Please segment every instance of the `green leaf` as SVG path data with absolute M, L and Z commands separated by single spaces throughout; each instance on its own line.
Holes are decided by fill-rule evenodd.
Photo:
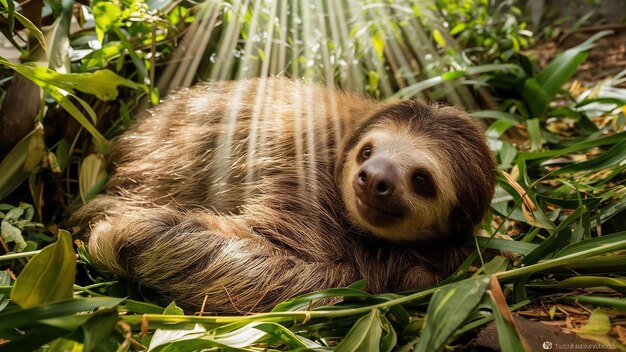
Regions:
M 545 69 L 538 73 L 536 79 L 548 96 L 553 97 L 558 93 L 562 86 L 572 78 L 576 71 L 579 65 L 585 61 L 588 55 L 587 53 L 583 53 L 573 48 L 566 51 L 553 60 Z
M 98 70 L 92 73 L 59 73 L 44 67 L 39 66 L 33 63 L 16 64 L 0 57 L 0 63 L 18 72 L 46 90 L 50 90 L 50 86 L 62 89 L 68 92 L 73 92 L 77 90 L 93 95 L 102 100 L 113 100 L 117 98 L 118 94 L 118 86 L 124 86 L 133 89 L 140 89 L 147 92 L 147 87 L 124 78 L 107 69 Z
M 81 164 L 79 176 L 79 189 L 81 198 L 85 203 L 95 196 L 101 189 L 104 185 L 107 179 L 107 175 L 105 169 L 105 161 L 103 156 L 99 154 L 91 154 L 85 158 Z
M 61 351 L 66 352 L 83 351 L 88 352 L 86 351 L 91 351 L 94 349 L 88 349 L 82 343 L 66 338 L 60 337 L 62 338 L 58 338 L 47 345 L 49 351 Z
M 0 352 L 28 351 L 32 351 L 51 341 L 68 334 L 67 330 L 46 325 L 40 325 L 33 329 L 29 330 L 24 334 L 0 345 Z
M 69 34 L 72 15 L 73 1 L 69 0 L 59 1 L 59 8 L 61 11 L 53 24 L 46 28 L 45 34 L 46 48 L 38 48 L 30 54 L 28 62 L 37 62 L 40 66 L 45 66 L 55 71 L 62 72 L 71 72 L 69 51 L 70 47 Z
M 595 158 L 590 160 L 584 161 L 566 166 L 554 172 L 553 175 L 560 175 L 560 174 L 584 171 L 590 172 L 620 165 L 626 158 L 626 140 L 623 140 L 607 151 Z
M 450 72 L 445 72 L 445 73 L 441 75 L 443 81 L 449 81 L 458 79 L 465 76 L 467 72 L 463 71 L 448 71 Z
M 81 326 L 83 333 L 85 337 L 83 341 L 83 351 L 112 351 L 116 346 L 110 342 L 111 337 L 114 333 L 119 318 L 119 314 L 116 309 L 100 309 L 92 314 L 88 321 Z M 109 348 L 105 347 L 109 344 Z
M 416 95 L 422 91 L 440 84 L 445 81 L 442 76 L 438 76 L 431 78 L 427 79 L 415 84 L 404 88 L 395 93 L 391 98 L 408 98 L 412 97 Z
M 352 288 L 336 288 L 332 289 L 323 290 L 295 297 L 281 303 L 275 306 L 272 312 L 281 312 L 303 310 L 310 306 L 311 302 L 315 300 L 337 297 L 370 298 L 374 297 L 371 294 L 365 293 L 361 290 Z
M 620 142 L 626 139 L 626 132 L 623 132 L 608 136 L 579 142 L 571 146 L 566 148 L 537 152 L 520 152 L 519 154 L 521 159 L 526 160 L 534 160 L 555 157 L 593 148 L 595 147 L 619 143 Z
M 554 256 L 556 258 L 572 254 L 578 253 L 578 252 L 598 247 L 599 246 L 613 243 L 626 240 L 626 231 L 625 231 L 612 234 L 581 241 L 576 243 L 573 243 L 564 248 L 560 251 Z
M 59 90 L 51 86 L 51 89 L 45 91 L 53 98 L 93 136 L 97 151 L 103 154 L 107 154 L 111 148 L 111 143 L 102 135 L 82 112 Z M 84 101 L 76 96 L 73 96 L 86 110 L 92 117 L 93 121 L 95 114 L 93 111 Z
M 578 333 L 582 334 L 595 335 L 604 335 L 608 334 L 611 330 L 611 322 L 607 314 L 600 308 L 596 308 L 589 317 L 588 321 L 583 327 L 578 330 Z
M 462 22 L 459 23 L 457 23 L 450 31 L 450 35 L 455 35 L 459 33 L 464 31 L 466 28 L 466 24 Z
M 559 55 L 546 66 L 542 71 L 537 74 L 536 79 L 539 84 L 548 96 L 552 97 L 562 88 L 560 87 L 572 78 L 579 65 L 584 62 L 587 56 L 584 52 L 590 49 L 596 40 L 613 32 L 610 31 L 603 31 L 597 33 L 589 39 L 575 47 L 569 49 Z
M 440 47 L 445 48 L 446 46 L 446 41 L 441 32 L 437 29 L 433 29 L 432 34 L 435 41 Z
M 32 157 L 29 158 L 29 149 L 31 145 L 31 141 L 37 139 L 42 139 L 44 133 L 42 124 L 37 124 L 34 129 L 17 144 L 13 148 L 0 164 L 0 188 L 0 199 L 2 199 L 8 195 L 27 179 L 33 170 L 24 170 L 25 166 L 28 159 L 35 159 Z
M 61 139 L 56 147 L 55 156 L 59 167 L 63 172 L 69 164 L 70 160 L 70 145 L 65 139 Z
M 39 123 L 35 129 L 36 133 L 34 133 L 28 144 L 28 150 L 27 157 L 24 164 L 23 168 L 26 173 L 32 174 L 37 168 L 41 163 L 46 154 L 46 149 L 43 132 L 43 129 Z
M 315 348 L 321 346 L 307 339 L 297 336 L 292 332 L 283 326 L 279 324 L 268 322 L 252 322 L 238 329 L 222 333 L 217 333 L 215 329 L 207 332 L 201 325 L 196 324 L 194 330 L 178 330 L 168 331 L 172 336 L 176 335 L 176 339 L 171 341 L 162 340 L 163 336 L 159 337 L 158 341 L 153 338 L 150 344 L 150 351 L 175 351 L 179 352 L 184 351 L 195 351 L 212 347 L 241 349 L 249 346 L 267 337 L 268 333 L 283 340 L 289 346 L 293 348 Z
M 619 278 L 595 276 L 576 276 L 572 277 L 566 278 L 553 284 L 545 285 L 545 287 L 554 288 L 582 288 L 597 287 L 606 286 L 614 289 L 620 292 L 626 292 L 626 278 Z
M 18 12 L 11 12 L 15 17 L 33 36 L 45 51 L 46 47 L 44 37 L 42 32 L 27 18 Z M 12 0 L 7 0 L 10 1 Z
M 12 328 L 17 328 L 32 324 L 38 321 L 54 318 L 62 317 L 79 313 L 92 311 L 98 308 L 107 308 L 112 309 L 122 302 L 124 298 L 96 297 L 90 298 L 80 298 L 49 304 L 43 304 L 35 307 L 24 309 L 14 309 L 0 313 L 0 331 Z
M 564 247 L 571 234 L 571 230 L 570 225 L 575 221 L 580 218 L 581 214 L 587 209 L 584 207 L 579 207 L 564 220 L 563 220 L 546 240 L 530 253 L 523 258 L 520 264 L 526 266 L 535 263 L 549 255 L 549 254 L 560 246 Z
M 440 84 L 444 82 L 456 80 L 467 75 L 479 74 L 487 72 L 498 71 L 519 70 L 519 66 L 508 64 L 491 64 L 487 65 L 483 65 L 470 67 L 465 70 L 449 71 L 441 75 L 424 80 L 404 88 L 395 93 L 391 98 L 410 98 L 422 91 Z
M 517 155 L 518 150 L 513 144 L 507 141 L 503 141 L 500 151 L 501 168 L 506 169 L 510 168 Z
M 187 330 L 178 328 L 176 329 L 157 329 L 154 333 L 150 342 L 149 351 L 158 346 L 164 345 L 190 334 L 201 333 L 206 332 L 206 329 L 197 324 L 195 324 L 192 330 Z M 171 302 L 165 309 L 162 313 L 164 315 L 184 315 L 184 311 L 175 304 L 175 302 Z
M 94 136 L 97 148 L 101 152 L 106 153 L 110 148 L 110 144 L 76 106 L 67 98 L 68 92 L 72 92 L 76 89 L 87 93 L 96 95 L 99 99 L 109 100 L 117 98 L 117 89 L 120 85 L 147 91 L 147 86 L 138 84 L 123 78 L 108 70 L 100 70 L 93 73 L 78 73 L 62 74 L 30 63 L 24 64 L 14 64 L 0 57 L 0 63 L 15 70 L 41 87 L 52 97 L 88 131 Z M 89 114 L 95 121 L 95 113 L 89 105 L 77 96 L 71 95 Z
M 8 272 L 9 271 L 0 271 L 0 286 L 9 286 L 11 282 L 11 278 Z M 0 293 L 0 312 L 8 305 L 9 301 L 8 296 L 6 299 L 4 293 Z
M 128 36 L 119 28 L 114 26 L 112 29 L 122 44 L 126 49 L 137 71 L 138 77 L 138 82 L 148 83 L 147 80 L 149 76 L 148 71 L 145 65 L 141 59 L 128 39 Z M 147 94 L 149 92 L 146 90 Z
M 540 122 L 538 118 L 533 118 L 526 121 L 530 141 L 531 143 L 531 151 L 535 151 L 541 149 L 543 142 L 541 129 Z
M 372 37 L 372 42 L 373 48 L 379 60 L 382 60 L 384 56 L 385 38 L 385 32 L 382 30 L 378 30 Z
M 380 317 L 380 313 L 378 309 L 373 309 L 366 315 L 365 315 L 358 320 L 342 340 L 335 350 L 336 352 L 357 351 L 379 351 L 382 333 L 382 327 Z
M 11 243 L 11 242 L 15 243 L 13 250 L 15 252 L 22 252 L 27 246 L 26 242 L 22 235 L 22 231 L 18 228 L 13 225 L 5 218 L 2 221 L 0 225 L 0 234 L 2 239 L 7 243 Z
M 138 301 L 127 299 L 124 303 L 123 307 L 126 311 L 135 313 L 148 314 L 161 314 L 164 312 L 164 308 L 154 304 L 145 302 Z
M 572 270 L 581 275 L 605 275 L 613 273 L 623 275 L 625 271 L 626 263 L 626 256 L 620 255 L 612 255 L 610 256 L 602 256 L 582 259 L 572 260 L 568 263 L 566 268 L 561 268 L 557 267 L 547 270 L 547 272 L 561 274 L 571 275 Z M 610 244 L 599 245 L 599 248 L 610 246 Z M 579 253 L 574 253 L 569 256 L 574 256 Z M 589 251 L 590 250 L 586 250 L 582 252 Z M 621 241 L 619 242 L 623 243 L 625 242 Z
M 599 221 L 603 224 L 608 221 L 617 216 L 626 210 L 626 197 L 621 197 L 614 203 L 604 208 L 602 214 L 601 212 Z M 596 226 L 596 222 L 595 219 L 592 223 L 592 226 Z
M 177 306 L 173 300 L 165 309 L 162 314 L 165 315 L 184 315 L 184 313 L 183 309 Z
M 280 339 L 289 349 L 305 348 L 312 349 L 310 348 L 322 347 L 322 346 L 307 339 L 300 336 L 298 336 L 284 326 L 277 323 L 269 322 L 266 322 L 255 325 L 254 327 L 259 330 L 263 331 L 276 338 Z
M 386 316 L 382 315 L 380 317 L 383 331 L 383 335 L 381 339 L 380 348 L 380 352 L 390 352 L 396 347 L 398 339 L 396 332 L 393 326 L 387 318 Z M 398 326 L 405 327 L 409 325 L 408 321 L 404 322 L 398 322 Z
M 476 308 L 478 304 L 482 299 L 490 280 L 489 276 L 480 276 L 445 286 L 433 296 L 428 307 L 425 326 L 421 336 L 416 352 L 420 352 L 441 351 L 448 340 L 454 333 L 465 321 Z
M 520 115 L 494 110 L 482 110 L 476 111 L 471 113 L 472 117 L 481 118 L 495 119 L 500 120 L 505 120 L 510 122 L 514 124 L 522 122 L 524 118 Z
M 71 235 L 66 231 L 60 230 L 57 242 L 44 248 L 39 254 L 32 258 L 18 277 L 11 292 L 11 300 L 23 308 L 28 308 L 40 305 L 46 303 L 53 303 L 73 298 L 73 284 L 75 279 L 76 269 L 76 260 L 74 251 L 72 246 Z
M 101 1 L 93 6 L 93 15 L 95 20 L 97 40 L 101 43 L 103 43 L 104 35 L 110 28 L 114 26 L 121 15 L 123 11 L 117 5 L 112 2 L 106 1 Z
M 605 297 L 586 295 L 584 296 L 567 296 L 560 298 L 562 300 L 598 306 L 605 306 L 617 310 L 621 312 L 626 312 L 626 298 L 621 298 Z
M 543 116 L 552 100 L 553 97 L 545 91 L 535 78 L 528 78 L 524 83 L 521 94 L 528 105 L 530 109 L 532 116 L 538 118 Z
M 200 336 L 197 334 L 202 334 L 206 332 L 205 328 L 198 324 L 194 324 L 192 329 L 183 329 L 179 328 L 173 329 L 157 329 L 154 333 L 150 341 L 149 351 L 161 346 L 165 347 L 167 345 L 182 339 L 189 339 L 189 336 Z M 171 302 L 162 313 L 164 315 L 184 315 L 184 311 L 175 304 L 175 302 Z
M 486 135 L 490 138 L 494 138 L 494 139 L 498 138 L 504 133 L 511 127 L 517 125 L 517 123 L 509 120 L 497 120 L 490 125 L 486 132 Z
M 480 65 L 467 67 L 465 71 L 467 75 L 477 75 L 485 73 L 494 72 L 512 72 L 513 74 L 522 75 L 524 70 L 519 66 L 514 64 L 483 64 L 485 65 Z
M 491 261 L 487 263 L 482 267 L 479 270 L 474 276 L 477 276 L 479 273 L 484 272 L 484 274 L 489 275 L 495 274 L 501 272 L 506 271 L 511 261 L 507 258 L 503 256 L 495 256 Z
M 481 248 L 488 248 L 506 251 L 525 255 L 531 252 L 538 247 L 538 244 L 524 242 L 518 241 L 495 238 L 483 237 L 476 236 L 475 239 L 469 239 L 464 243 L 467 245 L 473 245 L 475 240 Z

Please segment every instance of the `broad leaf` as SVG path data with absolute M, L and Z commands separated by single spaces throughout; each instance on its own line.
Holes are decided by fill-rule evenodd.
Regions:
M 372 309 L 372 311 L 358 320 L 342 340 L 335 350 L 336 352 L 357 351 L 372 351 L 372 352 L 380 350 L 380 344 L 382 333 L 382 327 L 380 317 L 380 313 L 378 309 Z
M 462 281 L 456 284 L 445 286 L 439 291 L 433 295 L 429 305 L 424 329 L 416 351 L 421 352 L 439 351 L 442 350 L 447 341 L 462 324 L 472 312 L 474 312 L 478 304 L 482 299 L 489 282 L 489 276 L 481 276 L 474 278 Z
M 66 231 L 60 230 L 57 242 L 44 248 L 39 254 L 32 258 L 18 277 L 11 292 L 11 300 L 23 308 L 28 308 L 40 305 L 46 303 L 53 303 L 71 299 L 73 296 L 73 284 L 75 279 L 76 269 L 76 257 L 72 246 L 71 235 Z
M 8 195 L 27 179 L 34 169 L 24 170 L 28 160 L 32 168 L 32 162 L 39 156 L 30 154 L 31 147 L 34 140 L 42 140 L 44 133 L 43 126 L 38 124 L 35 129 L 22 139 L 9 153 L 0 164 L 0 189 L 0 200 Z

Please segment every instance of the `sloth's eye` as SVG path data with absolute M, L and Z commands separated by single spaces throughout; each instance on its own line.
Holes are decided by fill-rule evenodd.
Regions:
M 419 187 L 425 186 L 427 182 L 426 175 L 423 173 L 419 172 L 414 174 L 413 179 L 414 184 Z
M 370 157 L 372 152 L 372 150 L 371 146 L 367 146 L 363 148 L 361 152 L 361 157 L 364 159 L 366 159 Z
M 436 196 L 436 190 L 433 183 L 431 178 L 427 172 L 418 171 L 412 174 L 412 186 L 415 193 L 420 196 L 430 198 Z

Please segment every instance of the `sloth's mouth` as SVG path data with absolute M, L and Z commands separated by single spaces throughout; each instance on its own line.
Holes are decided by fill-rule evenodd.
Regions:
M 374 226 L 379 227 L 387 226 L 400 220 L 404 215 L 400 212 L 395 210 L 391 211 L 388 209 L 373 205 L 356 196 L 356 207 L 360 215 L 368 222 Z

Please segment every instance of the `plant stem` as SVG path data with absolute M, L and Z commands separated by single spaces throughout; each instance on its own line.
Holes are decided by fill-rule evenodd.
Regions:
M 531 265 L 495 274 L 498 279 L 503 280 L 509 280 L 525 274 L 529 274 L 540 271 L 574 262 L 578 260 L 601 254 L 617 251 L 626 248 L 626 240 L 622 240 L 611 244 L 606 244 L 600 245 L 595 248 L 582 251 L 561 257 L 544 261 Z
M 38 250 L 34 251 L 24 252 L 8 254 L 0 256 L 0 261 L 11 260 L 15 259 L 31 257 L 36 255 L 41 252 L 41 250 Z

